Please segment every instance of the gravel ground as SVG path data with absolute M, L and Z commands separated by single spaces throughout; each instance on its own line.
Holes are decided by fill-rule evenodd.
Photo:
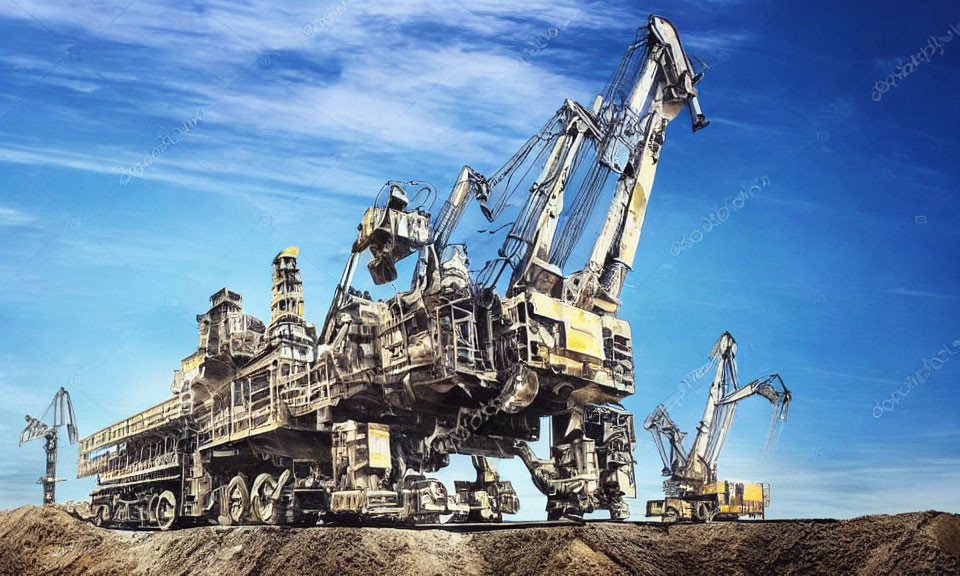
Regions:
M 0 575 L 115 575 L 138 574 L 166 575 L 343 574 L 520 574 L 686 574 L 960 574 L 960 516 L 932 511 L 888 516 L 869 516 L 843 521 L 807 521 L 660 526 L 604 523 L 462 534 L 438 530 L 332 527 L 302 528 L 265 527 L 200 527 L 167 532 L 98 529 L 67 514 L 62 508 L 28 506 L 0 513 Z

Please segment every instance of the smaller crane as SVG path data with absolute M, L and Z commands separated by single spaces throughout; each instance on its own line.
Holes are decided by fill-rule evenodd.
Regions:
M 39 419 L 26 415 L 27 425 L 20 434 L 19 442 L 20 446 L 30 441 L 40 438 L 45 438 L 46 474 L 36 482 L 43 485 L 43 505 L 55 503 L 55 484 L 66 479 L 56 477 L 56 467 L 59 438 L 58 429 L 62 426 L 66 426 L 70 444 L 76 444 L 78 437 L 75 415 L 69 393 L 62 386 L 56 393 L 48 406 Z M 49 425 L 44 421 L 52 409 L 52 414 Z
M 663 483 L 667 499 L 648 501 L 647 516 L 660 516 L 666 521 L 686 520 L 709 521 L 717 517 L 734 518 L 741 516 L 763 516 L 765 507 L 769 505 L 769 485 L 720 481 L 717 477 L 717 461 L 733 419 L 737 403 L 751 396 L 758 395 L 768 400 L 773 406 L 773 414 L 767 441 L 768 447 L 778 421 L 785 421 L 792 396 L 777 373 L 759 378 L 742 387 L 738 382 L 735 358 L 738 347 L 730 332 L 724 332 L 711 350 L 710 357 L 717 366 L 717 372 L 710 389 L 709 397 L 691 449 L 687 452 L 683 442 L 685 435 L 672 420 L 663 405 L 659 405 L 646 419 L 642 426 L 652 434 L 664 464 L 663 474 L 670 478 Z

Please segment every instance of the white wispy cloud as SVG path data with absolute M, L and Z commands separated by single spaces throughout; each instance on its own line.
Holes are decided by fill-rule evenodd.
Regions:
M 955 295 L 947 293 L 939 293 L 922 290 L 911 289 L 903 287 L 897 287 L 897 288 L 885 291 L 885 293 L 890 295 L 927 298 L 946 299 L 955 297 Z
M 30 227 L 37 224 L 37 220 L 34 216 L 9 207 L 0 206 L 0 227 Z
M 2 62 L 31 74 L 18 79 L 26 84 L 39 82 L 83 93 L 129 117 L 167 118 L 172 128 L 200 107 L 206 107 L 202 125 L 184 140 L 190 159 L 174 151 L 165 152 L 141 177 L 211 191 L 211 180 L 247 181 L 230 187 L 231 193 L 274 191 L 334 182 L 368 196 L 382 177 L 382 154 L 396 158 L 411 151 L 450 161 L 452 172 L 463 160 L 492 170 L 571 93 L 587 100 L 601 87 L 551 71 L 543 55 L 522 59 L 523 42 L 559 24 L 568 26 L 561 32 L 609 25 L 617 19 L 605 10 L 586 10 L 571 3 L 537 2 L 520 7 L 501 2 L 479 2 L 468 7 L 422 2 L 398 3 L 351 2 L 315 39 L 303 34 L 303 27 L 326 11 L 308 4 L 269 10 L 258 4 L 215 3 L 202 7 L 117 6 L 110 9 L 80 3 L 24 2 L 23 9 L 0 5 L 0 16 L 42 22 L 58 41 L 51 54 L 6 57 Z M 67 168 L 116 175 L 149 153 L 158 142 L 145 133 L 144 144 L 119 150 L 117 142 L 91 141 L 81 153 L 51 139 L 4 148 L 0 161 Z M 431 23 L 471 30 L 471 42 L 415 33 Z M 93 114 L 82 120 L 93 134 L 113 119 Z M 104 40 L 130 48 L 110 52 L 109 66 L 104 66 Z M 290 67 L 290 59 L 315 63 L 317 67 Z M 262 54 L 271 54 L 266 66 L 257 66 Z M 323 157 L 312 151 L 323 149 L 336 151 Z M 547 49 L 561 51 L 556 41 Z

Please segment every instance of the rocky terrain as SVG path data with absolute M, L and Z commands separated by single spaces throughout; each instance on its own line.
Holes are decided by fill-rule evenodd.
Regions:
M 715 523 L 707 525 L 669 525 L 594 523 L 467 533 L 389 528 L 320 527 L 295 529 L 278 527 L 200 527 L 167 532 L 99 529 L 66 513 L 63 508 L 30 506 L 0 513 L 0 574 L 7 575 L 143 575 L 362 574 L 664 574 L 960 574 L 960 516 L 932 511 L 891 516 L 868 516 L 845 521 L 801 520 L 771 523 Z

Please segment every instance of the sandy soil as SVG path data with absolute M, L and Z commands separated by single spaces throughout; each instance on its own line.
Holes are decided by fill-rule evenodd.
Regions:
M 166 575 L 339 574 L 639 574 L 661 575 L 672 574 L 960 574 L 960 516 L 932 511 L 891 516 L 870 516 L 844 521 L 802 521 L 761 524 L 739 523 L 661 526 L 604 523 L 462 534 L 438 530 L 330 527 L 293 529 L 278 527 L 192 528 L 169 532 L 103 530 L 69 516 L 62 508 L 28 506 L 0 513 L 0 575 L 115 575 L 138 574 Z

